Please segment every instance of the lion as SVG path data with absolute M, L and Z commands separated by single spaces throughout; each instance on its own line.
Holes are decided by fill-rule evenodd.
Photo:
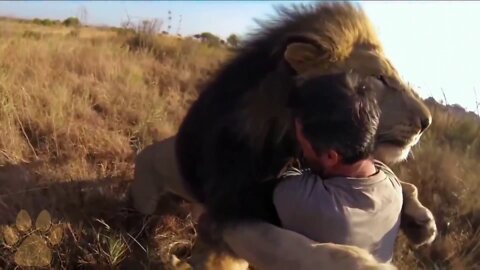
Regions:
M 234 232 L 255 232 L 257 224 L 264 224 L 277 239 L 287 236 L 287 231 L 275 227 L 279 222 L 270 199 L 271 188 L 260 189 L 260 183 L 271 182 L 286 163 L 299 152 L 291 128 L 291 113 L 288 106 L 289 94 L 294 88 L 295 79 L 317 75 L 353 71 L 364 76 L 376 76 L 383 87 L 377 94 L 377 99 L 382 111 L 375 152 L 376 158 L 387 163 L 399 162 L 405 159 L 410 151 L 431 123 L 431 115 L 419 97 L 400 78 L 396 70 L 384 54 L 380 43 L 367 17 L 359 7 L 352 3 L 338 3 L 295 5 L 291 8 L 278 8 L 279 18 L 262 24 L 262 28 L 245 42 L 236 56 L 227 63 L 201 93 L 188 112 L 180 127 L 175 139 L 171 138 L 168 158 L 176 165 L 172 168 L 159 164 L 153 165 L 154 150 L 150 150 L 150 157 L 138 157 L 145 162 L 139 168 L 153 168 L 150 172 L 154 173 L 171 171 L 169 178 L 156 179 L 160 184 L 162 189 L 185 195 L 201 209 L 206 208 L 214 221 L 221 225 L 216 233 L 228 242 Z M 418 202 L 416 187 L 407 183 L 402 183 L 405 198 L 403 215 L 410 223 L 402 223 L 402 230 L 414 244 L 430 243 L 436 235 L 435 223 L 430 211 Z M 152 187 L 152 203 L 143 209 L 150 212 L 159 193 L 153 189 L 153 182 L 145 183 L 135 178 L 132 195 L 137 198 L 137 208 L 142 209 L 141 191 Z M 300 254 L 313 248 L 306 239 L 295 249 L 277 249 L 291 252 L 307 263 L 313 260 Z M 260 238 L 250 244 L 252 252 L 269 245 Z M 237 248 L 230 246 L 239 257 L 247 257 L 239 250 L 237 241 Z M 147 188 L 137 188 L 147 183 Z M 405 227 L 405 224 L 421 226 Z

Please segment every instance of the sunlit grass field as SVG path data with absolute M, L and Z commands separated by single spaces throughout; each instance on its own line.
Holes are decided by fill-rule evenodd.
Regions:
M 223 47 L 208 46 L 195 40 L 115 29 L 35 24 L 31 22 L 1 19 L 0 26 L 0 164 L 0 225 L 13 229 L 18 210 L 26 209 L 34 222 L 43 208 L 49 211 L 54 226 L 63 228 L 63 238 L 52 250 L 51 269 L 117 269 L 159 269 L 174 254 L 181 258 L 187 257 L 196 236 L 187 204 L 174 197 L 163 198 L 156 215 L 146 218 L 134 213 L 127 208 L 127 189 L 132 180 L 134 158 L 137 152 L 149 144 L 174 134 L 190 103 L 197 97 L 200 87 L 233 52 Z M 399 236 L 394 263 L 401 269 L 474 269 L 480 267 L 480 201 L 479 196 L 480 120 L 472 115 L 452 113 L 444 105 L 429 102 L 434 122 L 414 151 L 413 158 L 393 168 L 402 179 L 418 184 L 421 200 L 433 211 L 441 233 L 432 246 L 415 250 L 408 245 L 403 236 Z M 25 237 L 24 232 L 14 244 L 2 240 L 0 248 L 0 266 L 7 269 L 15 268 L 15 254 Z M 38 229 L 29 229 L 28 233 L 38 233 Z

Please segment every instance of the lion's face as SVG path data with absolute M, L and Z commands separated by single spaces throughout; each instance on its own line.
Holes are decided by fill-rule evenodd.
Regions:
M 361 75 L 368 76 L 372 75 L 377 78 L 373 83 L 377 84 L 374 88 L 381 111 L 381 117 L 377 135 L 375 157 L 383 161 L 390 163 L 402 161 L 406 159 L 411 149 L 419 140 L 421 136 L 431 123 L 431 115 L 428 109 L 410 87 L 401 81 L 396 71 L 380 50 L 372 46 L 355 46 L 347 57 L 341 60 L 333 59 L 317 46 L 313 46 L 307 43 L 293 43 L 288 45 L 284 57 L 297 72 L 299 76 L 307 78 L 312 76 L 353 71 Z

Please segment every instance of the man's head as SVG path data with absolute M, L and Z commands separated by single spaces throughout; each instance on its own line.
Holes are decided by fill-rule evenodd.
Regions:
M 342 73 L 331 75 L 325 75 L 307 79 L 299 83 L 298 89 L 293 95 L 293 108 L 295 119 L 295 126 L 297 138 L 303 151 L 305 157 L 312 168 L 324 171 L 339 165 L 349 165 L 368 158 L 374 150 L 374 140 L 379 120 L 379 109 L 369 82 L 366 78 L 362 78 L 354 73 Z

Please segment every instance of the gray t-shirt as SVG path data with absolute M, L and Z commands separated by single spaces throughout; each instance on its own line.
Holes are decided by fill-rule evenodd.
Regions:
M 403 202 L 402 190 L 399 180 L 387 166 L 380 162 L 375 161 L 377 173 L 367 178 L 336 177 L 327 179 L 322 179 L 318 176 L 308 171 L 286 172 L 288 176 L 279 183 L 274 192 L 274 203 L 283 227 L 304 235 L 317 242 L 353 245 L 370 251 L 379 261 L 388 262 L 392 259 L 395 240 L 399 230 L 400 220 L 400 214 Z

